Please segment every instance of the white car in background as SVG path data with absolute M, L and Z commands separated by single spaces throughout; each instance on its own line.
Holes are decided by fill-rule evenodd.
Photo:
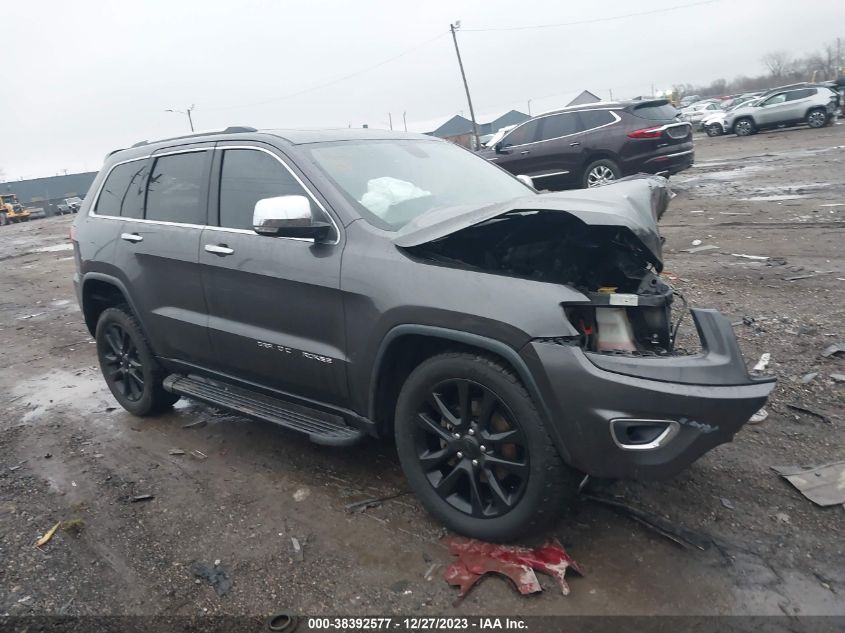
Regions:
M 730 107 L 722 111 L 712 113 L 704 117 L 700 122 L 700 129 L 706 133 L 709 137 L 719 136 L 729 132 L 725 124 L 729 113 L 741 106 L 753 106 L 761 97 L 752 97 L 746 100 L 738 100 Z
M 694 127 L 702 121 L 706 117 L 712 114 L 722 111 L 721 104 L 717 99 L 697 102 L 681 110 L 680 115 L 681 119 L 690 123 Z

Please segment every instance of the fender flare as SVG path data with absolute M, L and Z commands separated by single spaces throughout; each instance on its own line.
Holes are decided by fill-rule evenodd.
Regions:
M 96 280 L 108 283 L 116 287 L 121 292 L 133 313 L 140 323 L 145 335 L 149 341 L 146 328 L 141 315 L 137 309 L 132 297 L 125 284 L 118 278 L 104 273 L 96 272 L 89 272 L 82 275 L 80 280 L 79 297 L 80 305 L 84 316 L 85 312 L 84 300 L 85 286 L 88 281 Z
M 401 324 L 394 327 L 383 337 L 373 363 L 369 392 L 368 413 L 369 420 L 375 419 L 376 390 L 380 376 L 383 359 L 391 343 L 397 338 L 407 335 L 417 335 L 448 340 L 489 351 L 506 360 L 515 371 L 537 406 L 549 433 L 554 439 L 558 440 L 558 434 L 551 424 L 553 418 L 534 378 L 524 360 L 514 348 L 501 341 L 473 333 L 434 326 L 415 324 Z M 570 463 L 569 451 L 560 440 L 555 443 L 565 462 Z

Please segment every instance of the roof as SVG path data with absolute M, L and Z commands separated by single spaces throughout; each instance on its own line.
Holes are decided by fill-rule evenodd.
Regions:
M 443 138 L 465 134 L 472 132 L 473 128 L 472 122 L 468 119 L 459 115 L 455 115 L 429 134 L 431 135 Z
M 273 135 L 284 139 L 293 144 L 303 144 L 323 142 L 362 140 L 416 139 L 421 140 L 432 140 L 430 136 L 422 134 L 387 130 L 381 130 L 369 128 L 341 128 L 337 129 L 283 129 L 261 130 L 261 132 Z
M 71 174 L 0 183 L 0 191 L 4 194 L 16 194 L 22 205 L 39 205 L 45 201 L 77 196 L 81 197 L 85 195 L 98 172 L 87 172 L 85 173 Z
M 640 107 L 652 103 L 666 104 L 671 103 L 666 99 L 645 99 L 645 100 L 607 101 L 601 101 L 570 106 L 542 113 L 535 116 L 543 116 L 556 113 L 598 109 L 621 109 L 630 106 Z

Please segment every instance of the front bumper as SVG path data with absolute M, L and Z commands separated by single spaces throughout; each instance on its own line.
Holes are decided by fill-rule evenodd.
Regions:
M 584 352 L 580 347 L 541 340 L 531 341 L 521 352 L 534 377 L 550 420 L 551 432 L 563 455 L 572 466 L 590 475 L 609 478 L 648 479 L 669 477 L 684 469 L 714 446 L 731 441 L 734 435 L 765 402 L 774 385 L 774 378 L 755 379 L 748 375 L 729 322 L 715 311 L 694 310 L 693 314 L 702 340 L 703 353 L 699 355 L 655 358 L 611 356 Z M 634 420 L 664 422 L 668 431 L 653 446 L 643 445 L 634 448 L 621 446 L 611 427 Z

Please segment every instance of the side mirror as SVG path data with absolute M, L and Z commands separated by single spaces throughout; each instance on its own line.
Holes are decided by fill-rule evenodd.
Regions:
M 331 224 L 324 221 L 315 220 L 312 214 L 310 201 L 306 196 L 296 195 L 289 195 L 262 199 L 256 202 L 254 209 L 253 222 L 253 227 L 256 233 L 267 236 L 303 238 L 321 241 L 327 237 L 331 229 Z
M 534 188 L 533 182 L 532 178 L 526 175 L 517 175 L 516 178 L 528 186 L 532 188 Z
M 498 154 L 504 154 L 509 153 L 502 141 L 500 141 L 495 144 L 495 152 Z

